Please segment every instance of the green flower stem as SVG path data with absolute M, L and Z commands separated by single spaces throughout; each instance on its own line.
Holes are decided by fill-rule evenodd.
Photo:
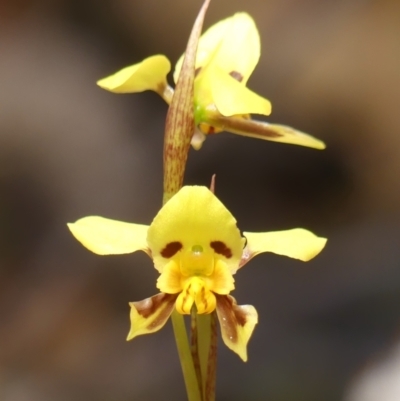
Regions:
M 200 315 L 196 314 L 197 328 L 198 356 L 199 356 L 202 380 L 202 391 L 204 395 L 203 401 L 215 401 L 216 364 L 217 335 L 216 328 L 216 315 L 214 311 L 213 313 Z
M 210 343 L 208 357 L 207 374 L 205 382 L 205 396 L 204 401 L 215 401 L 216 378 L 217 358 L 217 339 L 218 341 L 217 332 L 217 316 L 215 310 L 210 316 Z
M 194 367 L 189 344 L 183 316 L 179 314 L 175 309 L 172 315 L 172 323 L 179 356 L 183 373 L 187 394 L 189 401 L 203 401 L 200 393 L 200 389 Z
M 198 337 L 198 319 L 197 309 L 194 304 L 191 311 L 191 352 L 196 373 L 198 383 L 202 399 L 204 399 L 203 377 L 200 364 L 199 348 Z

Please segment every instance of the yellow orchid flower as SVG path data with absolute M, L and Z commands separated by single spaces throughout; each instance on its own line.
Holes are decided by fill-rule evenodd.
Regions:
M 322 250 L 327 240 L 303 229 L 264 233 L 252 233 L 244 232 L 242 238 L 234 217 L 208 188 L 199 186 L 185 186 L 164 205 L 154 219 L 150 226 L 120 222 L 96 216 L 86 217 L 68 225 L 75 238 L 91 251 L 100 255 L 129 253 L 141 250 L 147 253 L 153 260 L 155 267 L 160 274 L 156 284 L 161 293 L 142 301 L 130 303 L 131 309 L 130 317 L 131 327 L 127 340 L 131 340 L 139 335 L 152 333 L 162 328 L 170 316 L 174 308 L 181 314 L 189 314 L 194 306 L 199 314 L 207 314 L 216 310 L 219 320 L 224 343 L 245 361 L 247 360 L 247 343 L 258 320 L 256 309 L 250 305 L 237 305 L 236 300 L 228 294 L 235 288 L 233 275 L 253 257 L 263 252 L 271 252 L 306 261 L 310 260 Z
M 238 13 L 219 22 L 208 29 L 201 37 L 198 44 L 196 62 L 196 75 L 194 83 L 194 107 L 196 130 L 193 134 L 192 145 L 195 149 L 199 149 L 208 134 L 218 133 L 224 130 L 241 135 L 279 142 L 299 145 L 323 150 L 326 146 L 322 141 L 290 127 L 251 120 L 250 114 L 270 115 L 271 111 L 271 103 L 245 86 L 260 57 L 260 39 L 254 20 L 246 13 Z M 168 85 L 166 77 L 170 70 L 170 63 L 164 55 L 156 55 L 148 58 L 99 81 L 98 86 L 115 93 L 131 93 L 152 90 L 160 94 L 169 105 L 173 95 L 173 89 Z M 181 56 L 176 65 L 173 76 L 176 84 L 180 73 L 184 56 Z

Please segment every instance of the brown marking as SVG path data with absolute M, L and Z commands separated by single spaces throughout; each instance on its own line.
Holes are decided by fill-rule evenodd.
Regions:
M 226 245 L 224 242 L 220 241 L 212 241 L 210 244 L 210 245 L 214 250 L 215 252 L 224 256 L 229 259 L 230 258 L 232 257 L 232 252 L 230 248 L 226 246 Z
M 175 241 L 167 244 L 164 249 L 160 252 L 163 257 L 166 258 L 170 258 L 175 255 L 178 251 L 182 249 L 182 247 L 183 247 L 181 243 L 177 241 Z
M 245 313 L 243 311 L 238 305 L 234 304 L 233 303 L 232 308 L 234 313 L 238 324 L 243 327 L 244 327 L 247 322 L 247 318 Z
M 171 313 L 174 307 L 176 299 L 179 294 L 169 294 L 161 293 L 151 297 L 138 302 L 134 302 L 130 303 L 131 306 L 136 308 L 137 312 L 145 319 L 149 318 L 153 315 L 158 313 L 155 319 L 148 324 L 147 328 L 152 329 L 158 326 L 164 322 Z
M 139 314 L 145 318 L 147 318 L 153 314 L 154 314 L 157 309 L 161 305 L 164 298 L 164 294 L 160 293 L 150 298 L 145 299 L 141 301 L 131 303 L 136 309 Z
M 175 306 L 176 298 L 177 298 L 177 294 L 159 294 L 165 296 L 164 301 L 165 302 L 163 306 L 161 311 L 152 322 L 151 321 L 147 327 L 150 331 L 151 330 L 163 324 L 165 321 L 170 315 Z
M 235 300 L 232 296 L 228 295 L 223 295 L 215 294 L 217 301 L 217 310 L 220 322 L 226 335 L 232 342 L 236 343 L 238 339 L 237 325 L 244 327 L 247 322 L 247 317 L 245 313 L 240 306 L 238 306 Z
M 224 331 L 226 336 L 233 342 L 236 343 L 238 340 L 238 333 L 237 331 L 235 315 L 232 308 L 232 304 L 233 302 L 230 296 L 215 294 L 217 301 L 217 311 L 222 330 Z
M 160 293 L 152 297 L 148 298 L 141 301 L 129 303 L 135 307 L 137 311 L 142 317 L 147 318 L 156 312 L 164 302 L 170 301 L 171 294 Z
M 211 126 L 209 126 L 207 134 L 214 134 L 216 130 L 215 127 Z
M 228 74 L 231 76 L 236 80 L 239 82 L 242 82 L 243 78 L 244 78 L 243 75 L 236 71 L 232 71 Z
M 214 195 L 215 193 L 215 188 L 216 174 L 213 174 L 211 180 L 210 186 L 210 190 Z
M 201 290 L 201 297 L 205 305 L 205 309 L 207 310 L 208 304 L 207 300 L 205 296 L 205 287 L 203 286 Z
M 195 69 L 195 73 L 194 76 L 197 77 L 197 76 L 200 72 L 202 68 L 203 67 L 198 67 Z
M 187 292 L 186 292 L 183 298 L 182 303 L 182 310 L 185 311 L 186 307 L 186 303 L 188 302 L 189 298 L 188 299 L 189 295 Z
M 261 137 L 270 138 L 276 138 L 283 137 L 284 135 L 275 131 L 272 127 L 271 129 L 268 124 L 258 121 L 236 117 L 225 117 L 221 115 L 213 119 L 212 123 L 218 126 L 220 129 L 237 133 L 239 134 L 244 133 L 243 135 L 250 137 L 263 138 Z

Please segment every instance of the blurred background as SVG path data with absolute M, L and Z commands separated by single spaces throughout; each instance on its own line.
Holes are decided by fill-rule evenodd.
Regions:
M 217 195 L 233 213 L 243 231 L 262 231 L 304 227 L 330 239 L 323 253 L 308 264 L 264 253 L 237 274 L 235 296 L 239 303 L 256 305 L 260 321 L 250 342 L 248 364 L 221 345 L 219 349 L 217 400 L 222 401 L 398 401 L 400 397 L 400 112 L 400 2 L 396 0 L 265 0 L 212 0 L 204 27 L 241 10 L 251 13 L 259 28 L 262 41 L 262 56 L 248 86 L 272 101 L 274 112 L 268 121 L 291 125 L 324 140 L 329 147 L 322 151 L 222 134 L 208 138 L 200 152 L 191 151 L 185 183 L 208 185 L 212 174 L 217 173 Z M 87 251 L 69 234 L 65 223 L 94 214 L 148 225 L 160 207 L 162 192 L 162 150 L 163 128 L 167 107 L 156 94 L 116 95 L 100 90 L 95 81 L 152 54 L 163 53 L 174 63 L 182 53 L 201 0 L 0 0 L 0 398 L 4 401 L 129 401 L 185 400 L 185 393 L 170 323 L 159 333 L 124 342 L 129 328 L 128 303 L 154 295 L 157 273 L 144 253 L 102 258 Z

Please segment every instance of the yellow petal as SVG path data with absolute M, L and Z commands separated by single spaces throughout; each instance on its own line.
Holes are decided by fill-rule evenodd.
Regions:
M 215 265 L 215 268 L 213 273 L 209 280 L 209 286 L 210 290 L 217 294 L 224 295 L 228 294 L 235 289 L 234 280 L 231 272 L 228 268 L 225 262 L 219 259 Z
M 161 271 L 167 262 L 179 252 L 195 249 L 192 247 L 200 247 L 205 256 L 210 252 L 215 253 L 225 262 L 229 269 L 236 269 L 242 255 L 244 241 L 237 227 L 235 218 L 208 188 L 199 186 L 185 186 L 165 204 L 154 219 L 148 230 L 147 242 L 151 250 L 156 268 Z M 212 246 L 211 242 L 219 242 L 223 244 L 218 248 L 219 254 Z M 181 244 L 180 248 L 176 245 L 172 246 L 169 244 Z
M 150 253 L 146 241 L 148 226 L 123 222 L 104 218 L 97 216 L 90 216 L 81 219 L 74 223 L 69 223 L 68 226 L 75 238 L 83 244 L 86 248 L 99 255 L 122 254 L 131 253 L 140 250 Z
M 327 146 L 322 141 L 312 136 L 288 126 L 275 124 L 271 124 L 264 122 L 236 117 L 228 117 L 213 115 L 212 117 L 208 122 L 212 125 L 214 125 L 229 132 L 238 134 L 244 136 L 283 143 L 291 144 L 308 147 L 321 150 Z
M 246 362 L 247 360 L 247 344 L 258 321 L 258 315 L 256 309 L 250 305 L 237 305 L 236 301 L 232 296 L 226 295 L 225 296 L 217 295 L 217 305 L 216 309 L 221 328 L 222 338 L 226 346 L 239 355 L 242 360 Z
M 244 86 L 231 76 L 218 69 L 215 69 L 208 74 L 213 102 L 220 113 L 224 116 L 229 116 L 241 114 L 253 114 L 270 115 L 272 107 L 270 102 Z M 201 102 L 200 97 L 197 102 Z M 201 96 L 200 92 L 197 96 Z
M 157 281 L 157 287 L 161 292 L 171 294 L 175 294 L 181 292 L 183 289 L 181 278 L 182 276 L 178 264 L 174 260 L 170 260 L 164 267 L 162 273 L 159 277 Z
M 151 90 L 158 91 L 159 87 L 163 88 L 167 84 L 166 77 L 171 68 L 169 60 L 164 55 L 156 55 L 146 58 L 141 62 L 123 69 L 112 75 L 98 81 L 97 84 L 102 88 L 115 93 L 130 93 L 141 92 L 147 90 Z
M 160 293 L 150 298 L 148 298 L 142 301 L 130 303 L 131 309 L 130 315 L 131 327 L 130 331 L 127 337 L 128 341 L 140 335 L 153 333 L 159 330 L 164 326 L 171 314 L 174 308 L 176 297 L 176 295 L 172 295 Z
M 239 73 L 242 77 L 242 83 L 245 84 L 258 62 L 260 54 L 260 38 L 255 24 L 252 18 L 246 13 L 238 13 L 217 23 L 211 27 L 201 36 L 198 47 L 196 62 L 196 68 L 204 67 L 208 65 L 216 66 L 221 69 L 227 74 L 234 72 Z M 177 82 L 183 59 L 182 55 L 176 65 L 174 76 L 175 83 Z
M 291 229 L 292 230 L 260 233 L 255 233 L 243 232 L 247 240 L 247 245 L 243 256 L 246 263 L 253 257 L 264 252 L 270 252 L 281 255 L 286 256 L 304 261 L 308 261 L 318 255 L 324 247 L 328 239 L 319 237 L 307 230 L 299 228 Z

